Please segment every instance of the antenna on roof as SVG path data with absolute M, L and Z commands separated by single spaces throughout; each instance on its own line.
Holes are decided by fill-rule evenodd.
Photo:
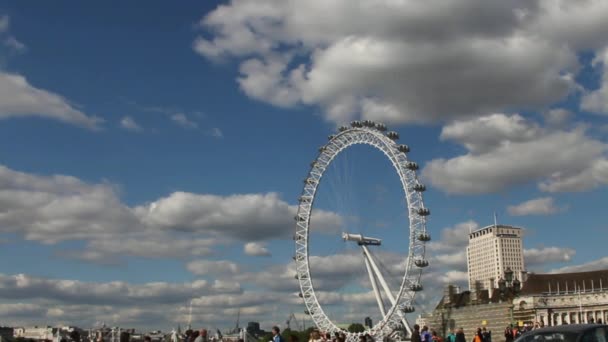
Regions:
M 497 215 L 495 210 L 494 212 L 494 226 L 496 229 L 497 225 Z

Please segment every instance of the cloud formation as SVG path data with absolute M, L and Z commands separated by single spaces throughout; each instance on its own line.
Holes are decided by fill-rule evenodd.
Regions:
M 233 58 L 240 62 L 238 84 L 249 97 L 281 107 L 291 107 L 302 104 L 322 107 L 326 120 L 337 122 L 360 118 L 396 123 L 449 121 L 514 108 L 542 108 L 558 101 L 579 88 L 574 78 L 579 69 L 578 51 L 597 51 L 608 43 L 608 26 L 602 19 L 608 12 L 608 7 L 600 0 L 580 2 L 575 5 L 566 0 L 553 0 L 485 2 L 476 0 L 454 1 L 334 1 L 331 5 L 319 0 L 304 2 L 269 0 L 233 0 L 216 8 L 201 20 L 200 26 L 206 32 L 194 41 L 193 50 L 211 61 Z
M 121 128 L 131 131 L 135 132 L 139 132 L 143 130 L 143 128 L 130 116 L 125 116 L 120 120 L 120 124 Z
M 257 242 L 249 247 L 249 252 L 262 241 L 289 238 L 292 233 L 297 206 L 288 204 L 275 193 L 257 194 L 243 194 L 224 196 L 183 192 L 176 192 L 146 204 L 131 207 L 121 201 L 116 186 L 107 183 L 89 184 L 74 177 L 62 175 L 43 176 L 16 171 L 0 165 L 0 205 L 3 209 L 0 219 L 0 229 L 5 233 L 15 233 L 27 239 L 49 244 L 70 240 L 87 240 L 86 249 L 60 252 L 61 256 L 102 263 L 116 263 L 121 256 L 184 258 L 211 255 L 215 245 L 244 241 L 248 243 Z M 332 212 L 316 210 L 315 215 L 316 229 L 320 231 L 337 231 L 341 226 L 343 218 Z M 265 251 L 258 248 L 257 253 Z
M 510 206 L 507 209 L 510 215 L 515 216 L 538 215 L 548 215 L 556 213 L 561 210 L 556 206 L 552 197 L 543 197 L 529 200 L 519 204 Z
M 556 128 L 541 128 L 537 124 L 518 115 L 493 114 L 479 118 L 454 122 L 443 127 L 441 137 L 463 145 L 468 153 L 451 158 L 434 159 L 427 163 L 422 171 L 422 176 L 437 188 L 447 193 L 466 194 L 488 193 L 501 191 L 509 187 L 537 181 L 540 191 L 552 192 L 584 191 L 608 183 L 608 161 L 606 157 L 608 145 L 589 136 L 584 125 L 568 130 Z
M 0 70 L 0 119 L 14 118 L 30 116 L 49 118 L 89 129 L 99 129 L 103 120 L 94 116 L 90 116 L 75 108 L 63 97 L 52 92 L 34 87 L 21 75 L 5 72 Z

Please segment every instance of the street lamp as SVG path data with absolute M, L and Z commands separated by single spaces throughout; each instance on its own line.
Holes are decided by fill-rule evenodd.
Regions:
M 510 286 L 513 279 L 513 272 L 510 267 L 507 267 L 507 268 L 504 273 L 506 281 Z
M 498 285 L 500 293 L 504 296 L 504 295 L 506 292 L 506 281 L 502 278 L 501 277 L 498 281 Z

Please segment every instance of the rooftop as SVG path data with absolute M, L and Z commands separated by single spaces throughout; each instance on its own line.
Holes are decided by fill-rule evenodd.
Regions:
M 600 270 L 598 271 L 593 271 L 570 273 L 540 274 L 529 273 L 527 280 L 523 283 L 521 294 L 526 295 L 549 293 L 574 293 L 579 291 L 584 292 L 608 290 L 608 270 Z

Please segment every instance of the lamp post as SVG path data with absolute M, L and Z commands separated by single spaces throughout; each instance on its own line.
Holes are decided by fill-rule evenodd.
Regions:
M 513 280 L 513 272 L 510 267 L 507 267 L 504 272 L 504 280 L 502 277 L 498 282 L 499 290 L 501 294 L 501 298 L 511 300 L 511 304 L 509 307 L 509 311 L 511 324 L 515 323 L 514 322 L 513 317 L 513 312 L 514 306 L 512 302 L 513 298 L 517 296 L 521 289 L 521 282 L 517 278 Z
M 507 267 L 504 273 L 505 279 L 507 283 L 508 287 L 509 285 L 510 287 L 513 280 L 513 272 L 510 267 Z

